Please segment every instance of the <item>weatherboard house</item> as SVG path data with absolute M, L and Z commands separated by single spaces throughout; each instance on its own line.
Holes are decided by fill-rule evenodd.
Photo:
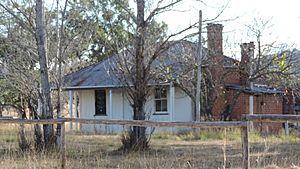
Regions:
M 241 74 L 238 67 L 249 60 L 249 52 L 244 52 L 253 49 L 252 43 L 242 44 L 242 61 L 240 62 L 232 58 L 223 55 L 222 32 L 223 25 L 217 24 L 210 24 L 207 26 L 208 46 L 208 50 L 212 52 L 207 56 L 212 58 L 209 64 L 212 65 L 211 73 L 216 83 L 215 88 L 215 93 L 224 93 L 222 94 L 215 94 L 216 99 L 212 109 L 213 115 L 216 119 L 220 119 L 230 104 L 233 105 L 232 109 L 231 120 L 240 120 L 241 114 L 256 113 L 282 113 L 283 109 L 283 102 L 282 92 L 264 85 L 254 85 L 252 88 L 245 86 L 245 79 Z M 109 71 L 109 66 L 112 62 L 110 57 L 98 63 L 89 66 L 75 72 L 69 74 L 64 77 L 64 90 L 69 91 L 71 104 L 70 105 L 70 112 L 71 116 L 76 118 L 129 120 L 133 119 L 133 112 L 123 85 L 115 75 Z M 150 120 L 159 121 L 178 121 L 185 122 L 194 121 L 193 114 L 193 106 L 191 98 L 180 88 L 175 84 L 167 82 L 159 84 L 159 88 L 154 87 L 152 92 L 146 104 L 146 111 Z M 81 124 L 79 130 L 89 132 L 96 132 L 117 133 L 125 130 L 124 126 L 113 126 L 90 124 Z M 161 128 L 156 130 L 178 131 L 180 129 L 165 129 Z M 170 51 L 184 52 L 184 50 L 175 50 L 170 47 Z M 242 92 L 237 98 L 234 97 L 236 92 Z M 265 125 L 267 129 L 274 126 Z M 186 40 L 181 43 L 188 43 Z

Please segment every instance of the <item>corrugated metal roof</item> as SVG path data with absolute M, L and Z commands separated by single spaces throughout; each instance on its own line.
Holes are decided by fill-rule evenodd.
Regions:
M 272 87 L 264 85 L 260 85 L 258 84 L 254 85 L 252 89 L 250 87 L 240 86 L 242 85 L 228 84 L 230 85 L 225 85 L 226 89 L 240 90 L 245 93 L 254 94 L 258 94 L 262 93 L 267 94 L 283 94 L 283 92 Z
M 113 72 L 111 71 L 110 66 L 112 66 L 114 59 L 118 56 L 111 56 L 99 62 L 64 76 L 64 85 L 63 89 L 67 90 L 80 89 L 106 88 L 118 87 L 122 87 L 122 84 Z M 197 44 L 187 41 L 180 41 L 180 43 L 175 43 L 162 55 L 166 55 L 158 59 L 153 62 L 153 67 L 157 67 L 161 66 L 172 65 L 172 68 L 176 70 L 181 70 L 183 65 L 176 59 L 174 59 L 174 56 L 183 56 L 186 51 L 185 47 L 188 46 L 192 50 L 192 54 L 196 56 L 196 50 Z M 224 66 L 228 66 L 232 65 L 238 61 L 230 57 L 224 56 Z M 204 49 L 204 54 L 206 53 L 206 49 Z M 154 84 L 153 80 L 150 84 Z M 166 81 L 164 81 L 159 83 L 163 83 Z
M 72 73 L 65 76 L 64 77 L 64 89 L 76 89 L 80 88 L 80 89 L 108 87 L 120 87 L 121 85 L 119 81 L 116 76 L 112 73 L 111 72 L 110 67 L 109 67 L 111 63 L 110 61 L 110 57 L 99 62 L 84 68 Z

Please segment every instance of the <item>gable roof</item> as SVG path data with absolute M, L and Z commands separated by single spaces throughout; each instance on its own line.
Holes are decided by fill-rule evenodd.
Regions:
M 64 83 L 63 88 L 64 90 L 81 89 L 109 88 L 119 87 L 123 86 L 116 75 L 110 70 L 110 65 L 112 65 L 114 59 L 118 56 L 114 55 L 101 61 L 64 76 Z M 153 65 L 175 65 L 179 69 L 181 63 L 177 63 L 172 59 L 171 55 L 182 56 L 185 51 L 184 46 L 190 45 L 190 46 L 194 51 L 196 55 L 196 44 L 188 41 L 183 40 L 175 43 L 164 53 L 168 56 L 162 59 L 158 59 L 153 62 Z M 233 66 L 238 61 L 230 57 L 224 56 L 224 67 L 229 66 Z

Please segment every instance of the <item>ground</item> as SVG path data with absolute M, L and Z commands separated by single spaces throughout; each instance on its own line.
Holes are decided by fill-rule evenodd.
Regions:
M 210 168 L 215 169 L 224 167 L 224 159 L 226 162 L 226 168 L 242 168 L 241 146 L 239 131 L 227 131 L 225 136 L 223 131 L 214 131 L 210 130 L 197 134 L 186 133 L 179 135 L 174 135 L 165 133 L 154 135 L 151 141 L 151 149 L 145 152 L 138 152 L 129 154 L 125 154 L 117 150 L 121 146 L 120 139 L 120 135 L 85 134 L 76 132 L 66 132 L 66 140 L 67 168 L 73 169 L 90 168 L 131 168 L 135 169 L 144 168 L 148 169 L 153 168 L 169 169 L 174 168 Z M 300 164 L 300 137 L 292 134 L 291 136 L 287 137 L 281 135 L 275 136 L 262 137 L 251 133 L 250 142 L 251 168 L 299 168 Z M 60 168 L 60 157 L 59 153 L 39 154 L 33 152 L 21 153 L 18 149 L 17 134 L 16 125 L 0 125 L 0 168 Z M 27 126 L 27 133 L 29 139 L 31 135 L 30 127 Z

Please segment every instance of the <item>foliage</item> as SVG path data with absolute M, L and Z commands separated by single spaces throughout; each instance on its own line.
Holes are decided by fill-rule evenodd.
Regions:
M 78 1 L 74 0 L 75 1 L 70 1 L 69 6 L 70 8 L 67 12 L 66 29 L 66 33 L 67 39 L 71 39 L 75 36 L 82 33 L 85 37 L 80 39 L 80 42 L 83 46 L 77 50 L 77 57 L 81 58 L 86 57 L 92 62 L 96 62 L 101 60 L 117 52 L 115 46 L 115 42 L 121 41 L 127 44 L 130 42 L 126 41 L 130 38 L 131 35 L 126 28 L 131 26 L 132 19 L 128 13 L 131 14 L 131 10 L 129 7 L 128 1 L 110 0 L 103 0 L 105 1 L 97 0 L 90 1 L 82 0 Z

